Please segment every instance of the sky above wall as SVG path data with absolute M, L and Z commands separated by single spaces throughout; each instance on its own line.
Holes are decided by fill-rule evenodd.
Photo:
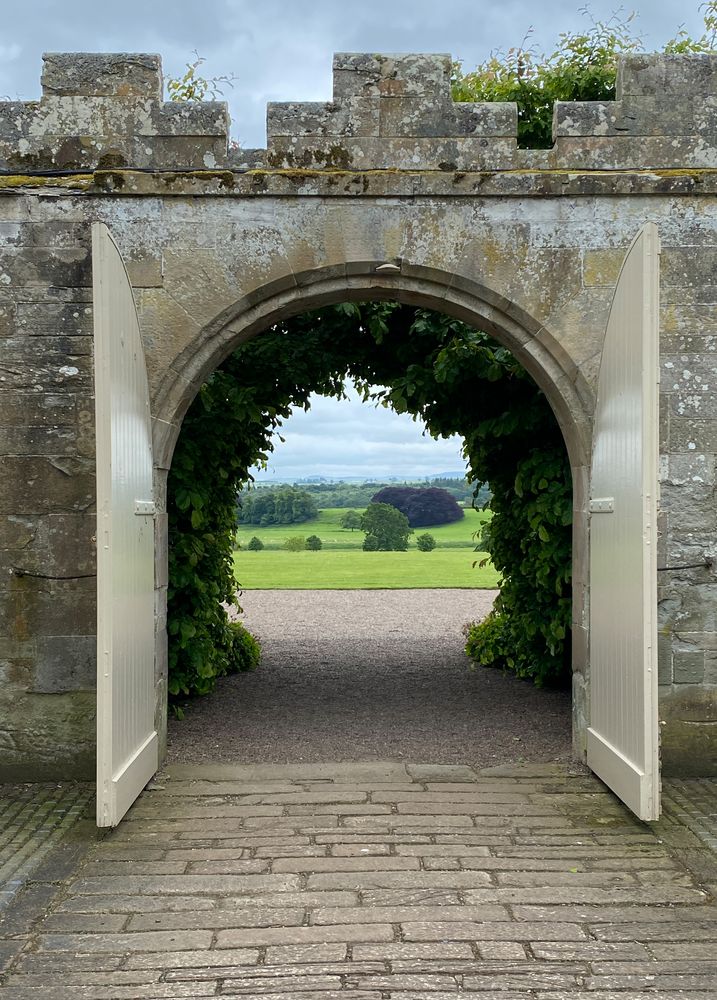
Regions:
M 180 76 L 196 52 L 207 60 L 201 69 L 204 76 L 234 76 L 233 86 L 224 88 L 232 119 L 232 134 L 244 147 L 265 146 L 265 108 L 268 101 L 319 101 L 331 99 L 331 59 L 333 51 L 400 52 L 448 52 L 470 69 L 494 51 L 518 45 L 533 26 L 532 42 L 540 51 L 554 51 L 560 31 L 584 29 L 590 22 L 580 14 L 581 0 L 544 0 L 539 6 L 529 0 L 452 0 L 444 5 L 433 0 L 363 0 L 359 3 L 325 0 L 300 3 L 295 0 L 173 0 L 168 4 L 149 0 L 125 0 L 107 5 L 87 0 L 0 0 L 0 99 L 36 100 L 40 95 L 41 56 L 44 51 L 128 51 L 161 53 L 165 76 Z M 269 469 L 262 477 L 284 479 L 310 475 L 394 476 L 411 478 L 463 468 L 458 440 L 434 442 L 409 418 L 370 408 L 353 397 L 349 402 L 316 399 L 309 414 L 299 413 L 285 426 L 286 445 L 278 444 Z M 675 0 L 642 0 L 634 27 L 648 50 L 659 50 L 682 24 L 690 34 L 699 35 L 703 29 L 698 0 L 679 5 Z M 593 18 L 607 20 L 618 5 L 602 0 L 590 4 Z

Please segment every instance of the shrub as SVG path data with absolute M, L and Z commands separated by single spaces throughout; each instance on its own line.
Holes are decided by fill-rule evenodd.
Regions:
M 370 534 L 366 534 L 362 547 L 364 551 L 379 551 L 379 540 L 376 535 Z
M 482 621 L 469 623 L 464 629 L 467 640 L 465 648 L 467 655 L 477 663 L 483 666 L 494 666 L 498 664 L 512 666 L 510 654 L 509 629 L 509 619 L 493 609 Z
M 253 635 L 238 621 L 233 621 L 228 624 L 231 637 L 231 656 L 234 669 L 240 671 L 247 671 L 254 670 L 260 662 L 261 652 L 259 644 Z
M 307 545 L 306 538 L 302 536 L 287 537 L 283 544 L 283 548 L 288 551 L 294 552 L 303 551 L 306 549 Z
M 416 540 L 417 548 L 421 551 L 425 552 L 432 551 L 436 546 L 436 539 L 429 533 L 424 533 L 417 536 Z
M 311 535 L 306 538 L 306 546 L 305 544 L 306 550 L 317 551 L 322 549 L 322 542 L 321 538 L 315 535 Z
M 264 545 L 262 541 L 256 536 L 252 536 L 252 537 L 248 543 L 247 548 L 250 551 L 259 551 L 263 549 Z

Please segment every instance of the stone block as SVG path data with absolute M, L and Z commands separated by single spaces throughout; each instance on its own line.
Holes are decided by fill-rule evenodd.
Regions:
M 553 137 L 562 136 L 688 136 L 700 132 L 713 133 L 717 130 L 712 109 L 702 109 L 696 121 L 699 105 L 686 95 L 683 101 L 666 103 L 661 97 L 626 98 L 621 101 L 569 102 L 556 102 L 554 106 Z
M 92 337 L 92 311 L 90 306 L 81 302 L 60 302 L 46 298 L 41 302 L 19 302 L 16 307 L 17 333 L 27 336 L 83 336 Z M 0 318 L 0 328 L 2 323 Z
M 0 514 L 16 514 L 18 510 L 33 514 L 82 512 L 92 509 L 95 503 L 95 481 L 93 464 L 84 459 L 34 456 L 28 457 L 0 456 L 0 480 L 5 483 L 0 501 Z
M 47 520 L 48 528 L 48 551 L 49 567 L 47 572 L 60 576 L 80 576 L 94 573 L 96 562 L 96 517 L 94 513 L 62 514 L 50 514 Z
M 50 426 L 55 427 L 73 427 L 76 422 L 76 397 L 72 394 L 36 392 L 4 394 L 0 397 L 0 427 Z
M 333 60 L 334 99 L 339 101 L 346 97 L 382 97 L 425 96 L 445 100 L 450 99 L 450 82 L 452 67 L 452 58 L 446 54 L 396 54 L 336 53 Z
M 673 679 L 675 684 L 700 684 L 704 680 L 705 668 L 705 654 L 703 650 L 682 651 L 678 650 L 674 652 L 673 661 Z
M 705 675 L 704 680 L 705 684 L 712 685 L 717 687 L 717 650 L 711 649 L 705 652 Z
M 661 632 L 658 636 L 658 682 L 660 686 L 670 685 L 673 681 L 672 666 L 672 639 L 670 633 Z
M 152 110 L 151 121 L 147 122 L 139 121 L 137 135 L 178 136 L 213 136 L 225 139 L 229 135 L 230 123 L 228 109 L 226 102 L 213 101 L 188 103 L 169 101 Z
M 619 57 L 616 90 L 618 100 L 630 96 L 672 99 L 676 95 L 686 97 L 713 96 L 717 95 L 717 56 L 704 54 L 692 55 L 635 54 Z
M 583 260 L 583 284 L 587 287 L 604 285 L 614 287 L 616 283 L 625 256 L 624 249 L 609 249 L 585 250 Z
M 612 136 L 558 136 L 553 149 L 548 152 L 548 166 L 554 169 L 587 170 L 697 169 L 713 168 L 717 163 L 717 142 L 714 135 L 707 136 L 679 135 L 674 137 L 658 135 L 638 136 L 621 134 Z
M 510 102 L 457 102 L 452 105 L 453 118 L 451 135 L 466 135 L 499 136 L 510 138 L 517 138 L 518 119 L 517 104 Z
M 160 101 L 162 97 L 162 74 L 161 59 L 160 55 L 137 53 L 44 53 L 43 58 L 42 85 L 43 95 L 96 97 L 101 96 L 146 98 Z
M 268 103 L 267 108 L 267 134 L 269 145 L 274 137 L 281 136 L 379 136 L 379 108 L 382 103 L 379 98 L 348 98 L 339 103 Z
M 0 337 L 5 337 L 14 335 L 17 328 L 17 308 L 15 304 L 11 302 L 0 302 Z
M 147 256 L 133 259 L 128 258 L 125 262 L 128 277 L 133 288 L 158 288 L 163 286 L 163 264 L 161 258 Z
M 512 164 L 517 142 L 511 138 L 467 136 L 454 138 L 396 137 L 339 139 L 336 143 L 312 141 L 311 137 L 298 140 L 277 137 L 267 153 L 268 166 L 279 169 L 342 170 L 473 171 L 508 169 Z
M 75 289 L 79 286 L 91 287 L 90 253 L 87 245 L 71 248 L 56 249 L 32 247 L 0 251 L 0 270 L 10 279 L 9 284 L 29 291 L 33 285 L 37 288 L 36 297 L 40 297 L 40 289 L 44 291 L 49 287 Z
M 709 285 L 713 281 L 717 264 L 717 248 L 714 244 L 705 246 L 688 246 L 684 247 L 664 246 L 661 256 L 661 283 L 666 286 L 672 285 L 686 287 Z
M 96 685 L 96 636 L 44 636 L 37 639 L 36 646 L 36 662 L 31 690 L 35 693 L 50 694 L 61 693 L 79 690 L 94 690 Z

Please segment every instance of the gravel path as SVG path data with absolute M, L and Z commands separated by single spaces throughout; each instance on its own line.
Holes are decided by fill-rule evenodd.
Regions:
M 570 759 L 570 692 L 541 691 L 510 676 L 481 668 L 471 670 L 463 649 L 462 625 L 489 612 L 495 591 L 427 589 L 378 591 L 249 591 L 242 596 L 246 624 L 262 640 L 263 662 L 256 672 L 223 679 L 213 695 L 190 704 L 185 720 L 170 722 L 169 762 L 231 761 L 257 763 L 392 760 L 428 761 L 438 764 L 465 763 L 476 766 L 525 761 L 566 761 Z

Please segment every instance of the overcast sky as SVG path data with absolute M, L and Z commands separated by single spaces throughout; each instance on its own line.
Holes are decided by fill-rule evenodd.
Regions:
M 361 402 L 354 389 L 348 385 L 349 401 L 339 401 L 323 397 L 314 397 L 310 411 L 297 410 L 287 422 L 281 435 L 286 443 L 276 442 L 268 470 L 255 470 L 256 477 L 261 480 L 300 479 L 308 476 L 384 478 L 393 477 L 412 479 L 450 472 L 462 473 L 466 465 L 461 455 L 461 439 L 435 440 L 425 433 L 422 423 L 416 423 L 407 415 L 399 415 L 383 407 Z
M 470 68 L 495 51 L 518 45 L 532 25 L 537 48 L 552 51 L 560 31 L 580 29 L 589 22 L 578 12 L 583 0 L 479 0 L 362 0 L 358 4 L 339 0 L 264 0 L 255 3 L 248 0 L 125 0 L 106 4 L 92 0 L 0 0 L 0 98 L 32 100 L 40 97 L 41 54 L 45 51 L 130 51 L 161 53 L 165 76 L 180 76 L 195 50 L 205 58 L 204 76 L 234 75 L 234 86 L 224 92 L 231 108 L 233 136 L 244 146 L 265 146 L 265 106 L 268 101 L 330 100 L 331 96 L 331 59 L 333 51 L 400 52 L 447 52 Z M 309 474 L 422 476 L 463 467 L 457 444 L 426 439 L 410 420 L 362 405 L 320 400 L 308 416 L 302 413 L 285 426 L 287 441 L 275 454 L 272 475 L 283 478 Z M 682 23 L 691 34 L 701 34 L 700 1 L 641 0 L 636 28 L 648 50 L 658 50 Z M 603 0 L 590 3 L 594 18 L 608 19 L 618 5 Z
M 180 75 L 195 50 L 206 59 L 204 75 L 235 75 L 234 87 L 226 91 L 233 121 L 233 134 L 245 146 L 265 146 L 265 106 L 268 101 L 327 100 L 331 99 L 331 59 L 333 51 L 400 52 L 447 52 L 471 68 L 492 51 L 518 45 L 529 27 L 535 27 L 534 40 L 539 48 L 552 51 L 559 32 L 587 25 L 578 11 L 584 0 L 544 0 L 539 5 L 528 0 L 370 0 L 353 3 L 343 0 L 263 0 L 254 3 L 249 0 L 121 0 L 107 4 L 91 0 L 0 0 L 0 95 L 27 100 L 38 98 L 42 51 L 134 51 L 161 53 L 166 75 Z M 642 0 L 637 26 L 647 49 L 659 49 L 682 22 L 692 34 L 700 34 L 699 0 Z M 607 19 L 619 5 L 605 0 L 595 0 L 590 6 L 595 18 Z

